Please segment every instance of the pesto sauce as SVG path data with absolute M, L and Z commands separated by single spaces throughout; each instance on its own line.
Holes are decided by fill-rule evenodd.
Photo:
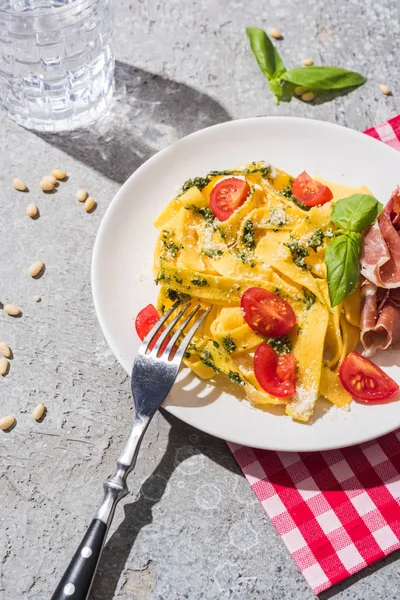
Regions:
M 222 338 L 223 347 L 228 353 L 229 354 L 233 353 L 236 349 L 236 345 L 229 334 L 228 335 Z
M 219 373 L 219 368 L 215 365 L 213 357 L 211 353 L 207 350 L 202 350 L 200 354 L 200 359 L 203 364 L 211 368 L 217 373 Z
M 244 225 L 242 239 L 242 243 L 248 251 L 252 251 L 256 248 L 255 237 L 255 231 L 254 226 L 251 220 L 247 220 Z
M 237 372 L 230 370 L 228 374 L 229 379 L 234 383 L 241 384 L 243 384 L 244 383 L 238 372 Z
M 214 258 L 219 257 L 223 255 L 223 251 L 220 249 L 203 249 L 202 252 L 205 255 L 211 258 Z
M 316 296 L 311 292 L 305 288 L 303 288 L 303 300 L 306 306 L 306 309 L 309 310 L 316 300 Z
M 191 280 L 191 283 L 194 285 L 202 287 L 209 285 L 209 283 L 206 279 L 202 278 L 195 278 Z
M 285 245 L 290 251 L 292 256 L 292 260 L 295 265 L 299 268 L 305 270 L 307 269 L 307 265 L 305 261 L 305 257 L 309 256 L 309 253 L 307 249 L 299 243 L 299 241 L 291 236 L 290 235 L 289 241 Z
M 285 335 L 280 337 L 274 338 L 269 338 L 267 341 L 268 345 L 276 351 L 280 355 L 284 354 L 288 354 L 292 352 L 292 344 L 289 338 Z
M 180 194 L 184 193 L 192 187 L 196 187 L 201 190 L 209 184 L 212 179 L 218 176 L 250 175 L 256 173 L 261 173 L 262 177 L 268 178 L 270 174 L 271 170 L 271 166 L 267 165 L 257 168 L 255 163 L 253 163 L 254 167 L 252 169 L 248 168 L 236 170 L 211 171 L 204 177 L 196 177 L 192 179 L 188 179 L 182 186 Z

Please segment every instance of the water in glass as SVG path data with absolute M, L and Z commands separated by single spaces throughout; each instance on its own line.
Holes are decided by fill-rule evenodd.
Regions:
M 0 0 L 0 102 L 11 118 L 23 126 L 41 131 L 59 131 L 87 125 L 107 109 L 113 90 L 114 57 L 112 39 L 113 24 L 112 13 L 112 0 Z

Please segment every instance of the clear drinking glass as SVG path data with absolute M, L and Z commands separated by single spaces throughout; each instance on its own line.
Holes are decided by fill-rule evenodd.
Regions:
M 106 110 L 113 92 L 114 55 L 112 40 L 113 25 L 112 10 L 112 0 L 0 0 L 0 103 L 5 109 L 11 119 L 26 127 L 40 131 L 59 131 L 87 125 Z

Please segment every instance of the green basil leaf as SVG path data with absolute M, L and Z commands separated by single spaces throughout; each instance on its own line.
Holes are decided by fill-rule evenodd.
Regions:
M 262 71 L 267 78 L 271 79 L 280 75 L 285 72 L 285 67 L 279 54 L 264 30 L 254 27 L 247 27 L 246 32 L 250 41 L 251 48 L 259 66 Z
M 332 308 L 341 302 L 357 288 L 360 278 L 360 259 L 362 244 L 362 237 L 360 233 L 351 232 L 332 239 L 327 245 L 325 255 L 325 262 L 327 269 L 327 277 L 330 301 Z
M 307 67 L 297 68 L 287 71 L 280 76 L 284 79 L 298 86 L 302 86 L 314 90 L 332 90 L 362 85 L 367 80 L 361 74 L 337 67 L 323 66 L 309 66 Z
M 366 194 L 354 194 L 354 195 L 341 199 L 334 204 L 331 217 L 336 226 L 345 231 L 349 231 L 361 233 L 363 231 L 373 223 L 379 214 L 380 204 L 373 196 Z

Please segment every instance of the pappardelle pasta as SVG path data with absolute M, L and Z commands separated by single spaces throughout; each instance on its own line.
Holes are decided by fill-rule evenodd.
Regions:
M 293 179 L 286 173 L 263 162 L 257 162 L 227 171 L 210 173 L 205 177 L 188 181 L 157 218 L 155 224 L 160 231 L 154 255 L 154 275 L 160 287 L 156 309 L 162 314 L 182 294 L 195 304 L 212 307 L 203 327 L 192 340 L 184 361 L 200 378 L 210 379 L 217 373 L 224 374 L 242 389 L 250 402 L 257 407 L 281 404 L 292 418 L 304 422 L 309 420 L 320 396 L 340 407 L 348 406 L 352 397 L 343 387 L 338 374 L 339 366 L 359 342 L 360 300 L 359 288 L 338 305 L 331 307 L 324 260 L 326 245 L 333 236 L 332 207 L 337 200 L 356 192 L 369 193 L 364 189 L 355 189 L 314 179 L 312 196 L 300 203 L 293 194 Z M 302 186 L 303 196 L 311 188 Z M 318 191 L 319 204 L 315 204 L 315 195 Z

